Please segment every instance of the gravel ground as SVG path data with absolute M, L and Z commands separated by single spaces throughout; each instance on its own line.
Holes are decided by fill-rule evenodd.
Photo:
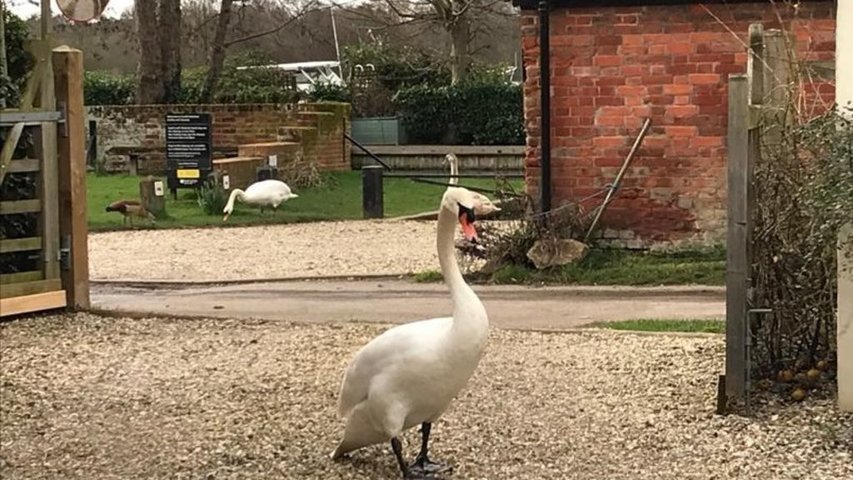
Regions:
M 376 274 L 400 274 L 439 268 L 435 247 L 435 223 L 414 221 L 396 222 L 368 221 L 349 221 L 345 222 L 322 222 L 250 227 L 153 230 L 129 230 L 91 234 L 89 238 L 91 279 L 178 280 L 226 280 Z
M 280 322 L 222 320 L 116 319 L 83 315 L 30 318 L 0 325 L 3 434 L 0 438 L 0 477 L 7 479 L 121 479 L 154 478 L 197 479 L 336 478 L 365 479 L 398 478 L 388 447 L 376 446 L 357 452 L 352 458 L 335 464 L 327 458 L 343 428 L 335 416 L 335 398 L 342 368 L 357 348 L 384 328 L 371 325 L 296 325 Z M 453 478 L 514 479 L 724 479 L 853 479 L 853 417 L 838 413 L 830 401 L 810 400 L 795 406 L 760 407 L 755 418 L 713 416 L 716 377 L 723 360 L 722 337 L 636 335 L 604 331 L 555 334 L 493 330 L 485 358 L 470 385 L 434 429 L 433 455 L 458 466 Z M 416 453 L 416 431 L 406 437 L 407 455 Z

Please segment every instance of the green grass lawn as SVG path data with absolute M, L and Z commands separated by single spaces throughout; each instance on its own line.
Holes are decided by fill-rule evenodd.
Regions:
M 631 320 L 607 322 L 599 322 L 589 325 L 594 327 L 618 330 L 637 331 L 664 332 L 689 332 L 712 333 L 725 333 L 725 322 L 721 320 L 709 319 L 709 320 L 665 319 L 638 319 L 636 320 Z
M 360 171 L 330 173 L 325 187 L 295 191 L 301 196 L 283 204 L 273 216 L 269 211 L 262 215 L 258 208 L 238 203 L 227 225 L 253 225 L 328 220 L 362 219 L 361 175 Z M 125 176 L 101 176 L 90 174 L 87 178 L 88 217 L 90 230 L 95 231 L 122 229 L 122 216 L 114 212 L 105 212 L 105 206 L 118 199 L 139 199 L 139 177 Z M 384 183 L 384 205 L 386 218 L 436 210 L 445 187 L 414 182 L 404 178 L 385 178 Z M 217 226 L 222 225 L 222 215 L 206 215 L 198 204 L 195 193 L 190 190 L 179 190 L 177 201 L 167 192 L 166 218 L 158 219 L 155 228 L 171 228 Z M 464 179 L 459 183 L 482 188 L 494 188 L 494 181 L 490 179 Z M 152 228 L 146 220 L 134 219 L 137 228 Z M 512 185 L 521 190 L 521 180 L 515 180 Z
M 471 275 L 469 280 L 475 282 L 489 282 L 499 284 L 551 284 L 647 286 L 652 285 L 725 285 L 725 250 L 721 247 L 714 248 L 651 252 L 610 249 L 592 249 L 585 259 L 577 264 L 540 270 L 518 265 L 505 265 L 486 278 L 479 274 Z M 430 282 L 443 281 L 439 271 L 425 271 L 413 276 L 416 282 Z
M 542 283 L 604 285 L 682 285 L 686 284 L 709 285 L 725 285 L 725 252 L 723 248 L 710 248 L 701 250 L 689 250 L 662 252 L 652 252 L 603 249 L 594 249 L 579 263 L 541 271 L 517 266 L 506 266 L 495 272 L 492 279 L 495 283 L 504 284 L 527 283 Z

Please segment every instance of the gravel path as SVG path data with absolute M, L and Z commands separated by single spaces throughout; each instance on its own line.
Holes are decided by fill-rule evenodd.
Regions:
M 3 436 L 0 440 L 0 476 L 7 479 L 132 479 L 141 478 L 212 479 L 365 479 L 398 478 L 388 447 L 376 446 L 357 452 L 352 459 L 333 464 L 327 457 L 343 429 L 333 413 L 341 369 L 357 348 L 385 327 L 370 325 L 296 325 L 280 322 L 222 320 L 108 319 L 82 314 L 25 319 L 0 325 Z M 755 418 L 713 416 L 716 377 L 723 362 L 722 337 L 647 336 L 605 332 L 550 334 L 494 330 L 479 371 L 445 417 L 434 428 L 433 456 L 454 462 L 456 479 L 724 479 L 853 479 L 853 416 L 839 414 L 830 401 L 809 400 L 797 406 L 760 407 Z M 406 455 L 416 452 L 416 431 L 406 436 Z
M 247 227 L 194 229 L 130 230 L 91 234 L 89 238 L 90 271 L 92 280 L 120 279 L 173 281 L 184 280 L 234 280 L 268 278 L 312 277 L 333 275 L 400 274 L 439 268 L 435 247 L 435 222 L 346 221 L 342 222 L 323 222 Z

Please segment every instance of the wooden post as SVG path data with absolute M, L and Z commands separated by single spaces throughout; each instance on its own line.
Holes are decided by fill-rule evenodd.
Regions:
M 733 397 L 743 398 L 746 392 L 746 371 L 747 367 L 746 346 L 748 302 L 747 297 L 749 266 L 748 250 L 749 238 L 749 144 L 749 87 L 746 75 L 730 75 L 728 88 L 727 179 L 728 197 L 727 220 L 726 315 L 726 393 Z
M 165 216 L 166 207 L 165 204 L 165 181 L 149 175 L 139 182 L 139 188 L 140 202 L 145 209 L 156 217 L 160 218 Z
M 839 232 L 838 247 L 838 283 L 837 342 L 838 394 L 839 408 L 843 411 L 853 412 L 853 224 L 848 224 Z
M 40 195 L 43 207 L 42 214 L 44 246 L 45 279 L 60 278 L 59 251 L 60 251 L 59 204 L 59 196 L 58 185 L 59 169 L 57 153 L 58 143 L 58 126 L 56 122 L 43 122 L 40 127 L 40 147 L 39 151 L 42 162 L 42 178 Z M 42 40 L 41 48 L 45 53 L 42 61 L 44 66 L 43 74 L 40 91 L 40 106 L 42 110 L 52 111 L 56 110 L 56 94 L 55 83 L 52 65 L 52 54 L 47 40 Z M 50 25 L 49 20 L 42 19 L 43 29 Z
M 66 293 L 67 305 L 73 309 L 86 309 L 90 307 L 87 233 L 87 221 L 85 127 L 86 116 L 83 97 L 83 56 L 82 51 L 63 46 L 53 50 L 53 63 L 57 102 L 65 109 L 65 122 L 64 135 L 58 138 L 59 229 L 65 248 L 69 249 L 70 258 L 61 273 L 62 283 Z
M 384 218 L 383 185 L 383 167 L 378 165 L 370 165 L 362 167 L 362 173 L 363 215 L 365 219 L 378 218 Z
M 853 222 L 839 232 L 838 267 L 838 283 L 837 298 L 838 302 L 837 321 L 837 364 L 838 400 L 839 408 L 843 411 L 853 412 Z M 837 3 L 836 32 L 836 100 L 840 113 L 853 121 L 853 56 L 850 46 L 853 41 L 853 2 L 843 1 Z

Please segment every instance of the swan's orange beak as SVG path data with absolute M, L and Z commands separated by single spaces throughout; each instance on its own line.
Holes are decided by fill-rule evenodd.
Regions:
M 474 214 L 472 210 L 460 206 L 459 220 L 463 235 L 467 241 L 476 243 L 478 239 L 476 230 L 474 226 Z

